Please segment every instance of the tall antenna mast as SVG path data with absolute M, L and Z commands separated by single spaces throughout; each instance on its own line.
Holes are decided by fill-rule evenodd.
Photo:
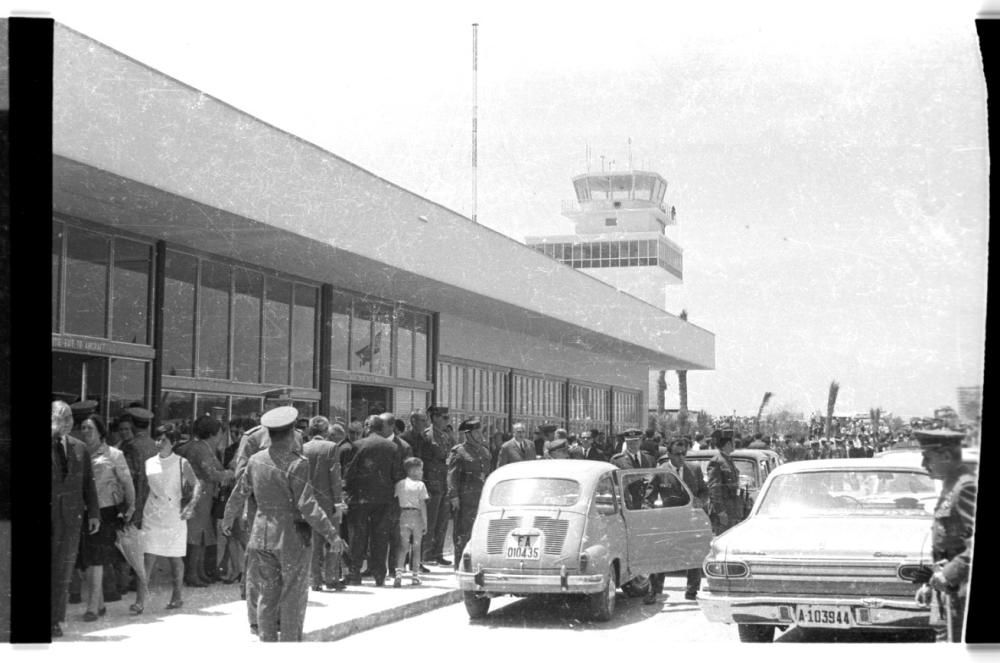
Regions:
M 477 96 L 478 42 L 478 23 L 472 23 L 473 34 L 473 100 L 472 123 L 472 163 L 473 185 L 472 221 L 478 224 L 477 217 L 477 111 L 478 107 Z

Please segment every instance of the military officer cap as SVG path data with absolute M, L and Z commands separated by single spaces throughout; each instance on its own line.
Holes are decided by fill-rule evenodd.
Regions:
M 142 407 L 131 407 L 125 410 L 125 412 L 130 415 L 133 420 L 141 424 L 150 422 L 154 416 L 152 412 Z
M 543 424 L 538 427 L 538 432 L 545 434 L 554 433 L 558 427 L 554 424 Z
M 643 437 L 643 430 L 633 428 L 625 430 L 622 434 L 626 439 L 631 438 L 639 438 Z
M 580 435 L 581 439 L 585 438 L 589 438 L 588 439 L 592 437 L 592 432 L 588 430 L 584 430 Z
M 945 429 L 935 429 L 933 430 L 916 430 L 913 434 L 919 444 L 922 451 L 931 451 L 960 446 L 965 437 L 963 432 Z
M 438 416 L 445 416 L 449 415 L 449 408 L 444 406 L 431 406 L 427 408 L 427 413 L 429 417 Z
M 466 432 L 480 429 L 481 425 L 479 418 L 475 417 L 462 421 L 458 428 L 459 432 Z
M 272 432 L 283 432 L 289 429 L 296 423 L 299 414 L 296 408 L 289 406 L 281 406 L 268 411 L 261 416 L 260 424 Z
M 75 420 L 81 421 L 88 416 L 96 412 L 98 404 L 95 400 L 82 400 L 74 403 L 70 405 L 71 412 Z

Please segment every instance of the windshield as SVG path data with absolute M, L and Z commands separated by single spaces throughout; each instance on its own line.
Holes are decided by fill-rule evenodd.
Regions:
M 863 515 L 905 515 L 924 516 L 933 510 L 937 495 L 933 480 L 924 473 L 917 471 L 838 470 L 823 472 L 806 472 L 776 476 L 759 503 L 758 514 L 767 516 L 834 515 L 854 514 Z
M 756 461 L 748 458 L 735 458 L 731 457 L 740 475 L 740 485 L 755 488 L 757 487 L 756 473 L 755 471 Z M 708 474 L 708 465 L 711 459 L 705 459 L 700 461 L 703 475 L 707 480 Z
M 501 481 L 494 486 L 490 495 L 490 505 L 495 506 L 505 507 L 514 506 L 556 506 L 563 507 L 575 505 L 581 496 L 580 484 L 574 480 L 569 479 L 539 478 L 524 478 Z

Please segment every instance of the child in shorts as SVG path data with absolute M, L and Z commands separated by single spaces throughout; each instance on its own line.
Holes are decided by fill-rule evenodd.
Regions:
M 411 585 L 420 585 L 419 571 L 421 560 L 421 541 L 427 527 L 426 501 L 429 496 L 425 485 L 422 480 L 422 459 L 411 457 L 404 460 L 403 467 L 407 476 L 395 484 L 395 496 L 400 506 L 399 531 L 399 545 L 393 587 L 401 587 L 407 553 L 410 552 L 412 538 L 412 551 L 410 555 Z

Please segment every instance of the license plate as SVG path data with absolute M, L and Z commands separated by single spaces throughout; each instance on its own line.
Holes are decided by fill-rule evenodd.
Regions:
M 508 559 L 523 560 L 540 560 L 540 546 L 507 546 L 505 552 L 505 557 Z
M 795 612 L 796 622 L 799 626 L 808 627 L 837 628 L 851 628 L 853 624 L 853 615 L 850 607 L 813 605 L 798 605 Z

